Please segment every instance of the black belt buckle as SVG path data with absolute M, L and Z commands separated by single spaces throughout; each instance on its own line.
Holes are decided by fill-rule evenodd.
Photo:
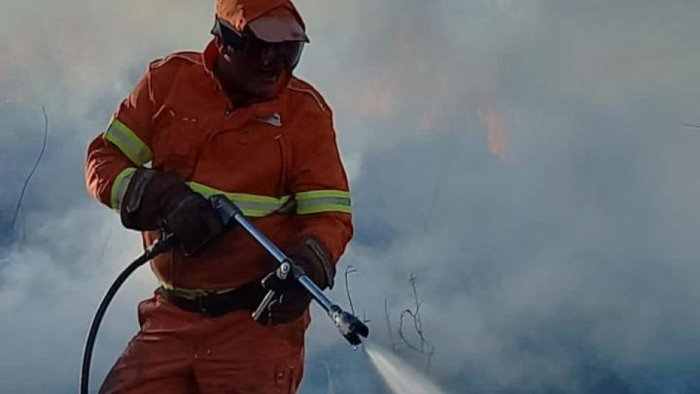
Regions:
M 209 306 L 209 297 L 208 295 L 206 296 L 202 296 L 198 297 L 195 299 L 196 301 L 198 312 L 202 314 L 209 315 L 210 315 L 209 311 L 212 309 Z
M 213 317 L 219 317 L 231 312 L 241 309 L 237 302 L 235 290 L 231 292 L 222 294 L 214 293 L 199 297 L 196 300 L 196 305 L 199 313 L 205 315 Z

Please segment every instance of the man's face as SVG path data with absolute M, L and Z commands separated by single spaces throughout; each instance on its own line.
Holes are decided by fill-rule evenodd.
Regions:
M 279 89 L 280 83 L 285 83 L 288 81 L 290 74 L 285 68 L 283 63 L 278 61 L 260 62 L 253 59 L 245 53 L 240 51 L 236 51 L 229 47 L 221 44 L 219 47 L 220 55 L 217 64 L 217 74 L 223 85 L 226 90 L 238 91 L 247 95 L 254 99 L 266 99 L 274 97 Z
M 293 69 L 301 52 L 302 42 L 267 42 L 257 38 L 250 31 L 241 34 L 224 29 L 217 38 L 217 44 L 220 54 L 217 64 L 216 73 L 227 91 L 246 95 L 253 101 L 261 101 L 275 97 L 289 80 Z M 226 29 L 225 25 L 220 28 Z

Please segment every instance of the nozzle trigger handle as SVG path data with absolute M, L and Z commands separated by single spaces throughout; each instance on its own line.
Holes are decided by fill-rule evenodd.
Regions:
M 266 323 L 268 317 L 267 313 L 270 303 L 275 299 L 276 295 L 276 290 L 269 290 L 266 294 L 261 302 L 255 311 L 253 312 L 252 317 L 255 321 L 262 324 Z
M 285 262 L 272 273 L 266 276 L 261 282 L 261 286 L 268 291 L 255 311 L 252 315 L 253 319 L 257 322 L 263 324 L 267 323 L 269 314 L 268 313 L 270 305 L 277 297 L 277 293 L 283 291 L 284 280 L 286 280 L 291 269 L 291 265 L 289 262 Z

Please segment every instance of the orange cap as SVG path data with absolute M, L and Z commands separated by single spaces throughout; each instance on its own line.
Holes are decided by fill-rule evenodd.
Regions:
M 216 16 L 241 33 L 247 26 L 260 39 L 271 42 L 288 41 L 309 41 L 305 31 L 305 25 L 299 13 L 289 0 L 217 0 L 216 11 Z

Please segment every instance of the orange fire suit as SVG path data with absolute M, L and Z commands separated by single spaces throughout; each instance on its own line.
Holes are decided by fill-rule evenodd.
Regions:
M 276 99 L 235 109 L 212 72 L 219 51 L 212 41 L 203 53 L 181 52 L 153 62 L 133 91 L 119 106 L 106 131 L 93 140 L 88 148 L 86 181 L 89 192 L 102 203 L 118 209 L 129 181 L 136 168 L 151 163 L 152 168 L 181 175 L 192 189 L 205 195 L 222 193 L 235 202 L 260 230 L 283 250 L 305 235 L 314 236 L 321 240 L 333 262 L 337 262 L 353 234 L 348 183 L 336 144 L 331 110 L 317 91 L 300 79 L 293 78 Z M 157 294 L 139 305 L 140 330 L 111 371 L 102 388 L 103 393 L 187 393 L 191 392 L 214 393 L 290 393 L 296 390 L 302 375 L 304 332 L 309 322 L 308 312 L 298 321 L 279 326 L 267 327 L 257 325 L 244 310 L 214 318 L 182 311 Z M 274 262 L 241 228 L 234 228 L 198 255 L 187 257 L 174 250 L 152 260 L 151 267 L 162 286 L 196 296 L 208 291 L 234 288 L 260 279 L 275 267 Z M 143 237 L 146 247 L 158 239 L 158 232 L 145 232 Z

